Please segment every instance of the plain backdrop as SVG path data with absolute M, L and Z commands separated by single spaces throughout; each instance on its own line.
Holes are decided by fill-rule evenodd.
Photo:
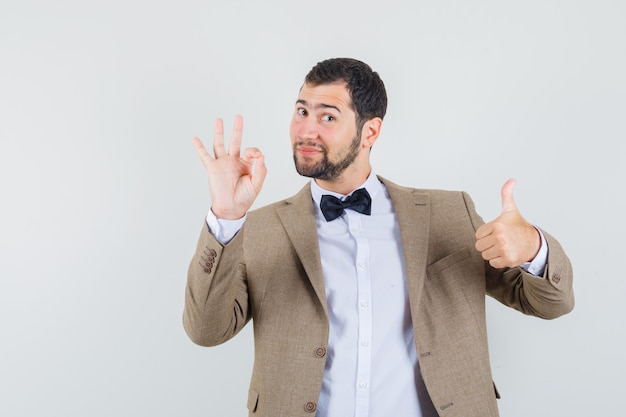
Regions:
M 527 317 L 488 300 L 488 323 L 493 374 L 502 396 L 499 405 L 502 417 L 623 415 L 626 338 L 623 267 L 626 205 L 624 195 L 626 140 L 626 5 L 622 0 L 430 1 L 158 1 L 136 0 L 0 2 L 0 416 L 102 417 L 244 416 L 253 352 L 250 326 L 228 343 L 214 348 L 197 347 L 186 337 L 181 322 L 187 266 L 210 203 L 206 174 L 191 144 L 194 135 L 211 144 L 213 119 L 223 116 L 228 131 L 237 112 L 245 116 L 244 146 L 257 146 L 265 153 L 269 172 L 257 207 L 293 194 L 306 182 L 293 169 L 288 134 L 288 123 L 302 78 L 318 60 L 347 55 L 368 62 L 385 80 L 390 101 L 381 136 L 372 153 L 375 172 L 404 185 L 469 191 L 485 221 L 494 219 L 500 212 L 500 187 L 509 177 L 517 177 L 516 202 L 526 219 L 558 237 L 573 261 L 577 304 L 573 313 L 552 322 Z

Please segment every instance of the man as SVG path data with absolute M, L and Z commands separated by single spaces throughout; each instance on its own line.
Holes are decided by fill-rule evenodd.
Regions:
M 513 180 L 502 187 L 503 210 L 499 217 L 486 225 L 476 213 L 472 201 L 465 193 L 404 188 L 374 174 L 369 159 L 370 151 L 379 136 L 387 103 L 384 84 L 368 65 L 354 59 L 331 59 L 318 63 L 308 74 L 296 100 L 290 133 L 297 172 L 313 180 L 293 197 L 248 213 L 267 175 L 262 153 L 254 147 L 240 152 L 243 121 L 237 116 L 227 151 L 221 119 L 216 121 L 212 157 L 196 137 L 194 144 L 208 172 L 212 206 L 202 230 L 196 252 L 190 264 L 183 323 L 191 340 L 207 347 L 228 341 L 252 318 L 255 338 L 255 359 L 248 400 L 249 416 L 385 417 L 390 416 L 497 416 L 496 395 L 490 371 L 485 320 L 485 294 L 526 314 L 551 319 L 571 311 L 573 303 L 571 264 L 556 240 L 523 220 L 512 197 Z

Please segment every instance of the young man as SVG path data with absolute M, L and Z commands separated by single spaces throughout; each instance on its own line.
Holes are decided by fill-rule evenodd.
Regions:
M 262 153 L 254 147 L 240 151 L 243 121 L 238 115 L 227 152 L 224 142 L 222 121 L 216 121 L 213 155 L 209 154 L 197 137 L 193 142 L 208 172 L 212 205 L 189 270 L 184 317 L 185 330 L 194 342 L 209 347 L 229 340 L 252 318 L 255 338 L 255 359 L 247 406 L 251 416 L 385 417 L 390 416 L 497 416 L 496 393 L 490 370 L 485 319 L 485 294 L 526 314 L 552 319 L 573 309 L 572 272 L 570 263 L 556 239 L 524 221 L 512 197 L 513 180 L 507 181 L 502 190 L 503 211 L 499 217 L 486 225 L 476 213 L 472 201 L 465 193 L 404 188 L 374 174 L 369 157 L 371 148 L 378 138 L 387 104 L 384 84 L 368 65 L 354 59 L 331 59 L 318 63 L 308 74 L 296 100 L 290 133 L 296 171 L 313 180 L 293 197 L 248 213 L 267 175 Z

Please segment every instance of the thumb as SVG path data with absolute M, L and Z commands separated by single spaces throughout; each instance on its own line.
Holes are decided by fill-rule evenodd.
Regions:
M 251 179 L 253 185 L 257 193 L 261 192 L 260 191 L 267 173 L 267 168 L 265 164 L 265 158 L 263 154 L 260 154 L 254 161 L 252 178 Z
M 502 208 L 502 213 L 513 211 L 518 211 L 513 197 L 513 189 L 516 183 L 516 179 L 509 179 L 503 186 L 501 190 Z

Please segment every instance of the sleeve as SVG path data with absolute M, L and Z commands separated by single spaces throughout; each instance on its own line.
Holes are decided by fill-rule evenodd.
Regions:
M 183 325 L 187 334 L 194 343 L 204 346 L 214 346 L 225 342 L 237 334 L 250 319 L 250 309 L 245 264 L 243 258 L 243 229 L 226 245 L 221 244 L 210 232 L 207 224 L 204 222 L 195 253 L 191 260 L 188 271 L 183 318 Z
M 218 219 L 210 209 L 206 218 L 207 224 L 211 233 L 222 245 L 226 245 L 237 234 L 244 224 L 247 214 L 240 219 L 234 220 L 230 220 Z
M 541 241 L 541 246 L 539 251 L 535 257 L 531 262 L 527 262 L 521 265 L 521 268 L 533 275 L 537 277 L 542 277 L 545 271 L 547 261 L 548 251 L 547 243 L 545 237 L 542 232 L 539 228 L 535 227 L 539 233 Z
M 545 238 L 548 250 L 546 263 L 543 273 L 539 279 L 521 267 L 495 269 L 485 260 L 485 268 L 486 290 L 487 294 L 500 302 L 525 314 L 547 319 L 553 319 L 570 312 L 574 306 L 573 281 L 573 270 L 569 259 L 559 242 L 544 230 L 540 228 L 540 232 Z M 463 192 L 467 209 L 475 231 L 484 222 L 476 212 L 470 196 Z

